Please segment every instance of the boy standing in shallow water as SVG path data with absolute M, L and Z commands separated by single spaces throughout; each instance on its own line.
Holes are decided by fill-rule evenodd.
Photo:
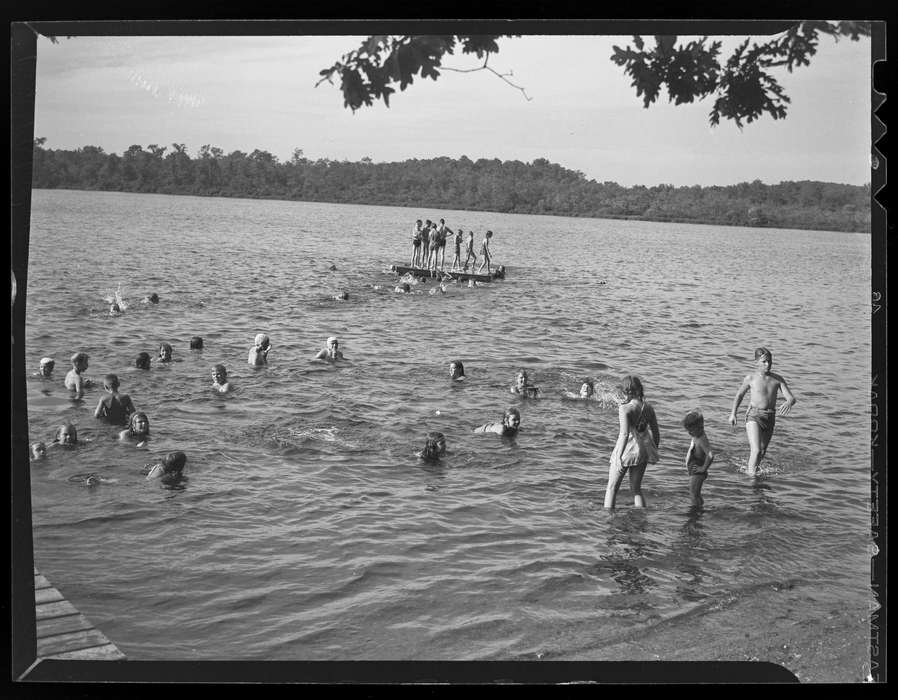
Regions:
M 118 393 L 120 383 L 116 374 L 107 374 L 104 378 L 104 390 L 110 394 L 100 398 L 93 417 L 104 419 L 109 423 L 117 425 L 124 425 L 128 423 L 130 415 L 136 411 L 131 398 L 127 395 Z
M 84 388 L 91 383 L 81 375 L 89 367 L 89 356 L 83 352 L 78 352 L 71 356 L 72 369 L 67 374 L 65 378 L 65 387 L 74 392 L 73 398 L 79 399 L 83 398 Z
M 685 465 L 690 478 L 689 488 L 693 506 L 702 507 L 704 502 L 701 493 L 701 488 L 708 474 L 708 469 L 714 458 L 709 441 L 704 430 L 704 419 L 700 410 L 696 409 L 687 414 L 682 423 L 692 439 L 685 458 Z
M 772 353 L 763 346 L 755 350 L 754 355 L 758 370 L 745 377 L 735 397 L 729 419 L 730 424 L 735 428 L 737 421 L 736 412 L 745 394 L 750 391 L 750 401 L 745 418 L 745 426 L 751 450 L 746 470 L 747 474 L 754 476 L 761 458 L 765 456 L 767 447 L 774 431 L 776 414 L 787 415 L 796 401 L 783 377 L 770 371 L 772 364 Z M 776 406 L 778 393 L 781 388 L 786 401 L 777 410 Z

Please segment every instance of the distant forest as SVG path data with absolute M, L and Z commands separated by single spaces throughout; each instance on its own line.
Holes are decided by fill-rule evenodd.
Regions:
M 310 201 L 411 207 L 419 210 L 409 217 L 436 216 L 445 209 L 767 227 L 863 232 L 871 230 L 870 187 L 810 181 L 790 182 L 768 185 L 760 181 L 713 187 L 664 185 L 624 187 L 612 182 L 599 182 L 542 158 L 529 162 L 444 157 L 391 163 L 374 163 L 367 157 L 358 162 L 307 159 L 299 148 L 285 164 L 266 151 L 224 153 L 221 149 L 206 145 L 191 159 L 184 144 L 132 146 L 120 156 L 91 145 L 75 150 L 45 149 L 46 138 L 34 141 L 33 187 Z

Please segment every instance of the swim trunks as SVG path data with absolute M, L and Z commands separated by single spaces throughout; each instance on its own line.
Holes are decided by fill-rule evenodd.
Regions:
M 774 430 L 776 413 L 774 409 L 761 409 L 750 405 L 746 413 L 745 420 L 746 424 L 753 421 L 757 423 L 763 436 L 766 436 L 768 440 L 772 435 Z

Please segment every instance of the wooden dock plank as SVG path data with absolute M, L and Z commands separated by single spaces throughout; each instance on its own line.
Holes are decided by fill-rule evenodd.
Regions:
M 110 643 L 104 645 L 95 647 L 67 652 L 53 654 L 51 658 L 58 659 L 103 660 L 123 660 L 127 658 L 114 644 Z
M 38 620 L 36 634 L 37 639 L 59 634 L 92 628 L 92 624 L 81 613 L 76 614 L 39 621 Z
M 36 606 L 36 617 L 38 621 L 50 618 L 75 614 L 79 612 L 72 604 L 65 600 L 37 605 Z
M 110 642 L 99 630 L 92 628 L 55 635 L 37 640 L 37 656 L 45 657 L 61 653 L 105 645 Z
M 49 587 L 50 588 L 36 589 L 35 592 L 35 603 L 39 605 L 40 604 L 64 600 L 64 598 L 60 592 L 55 588 Z
M 37 653 L 38 658 L 113 660 L 126 659 L 125 655 L 83 615 L 44 577 L 35 568 L 35 606 Z

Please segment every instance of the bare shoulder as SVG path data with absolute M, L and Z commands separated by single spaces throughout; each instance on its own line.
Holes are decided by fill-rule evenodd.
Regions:
M 769 375 L 770 377 L 779 382 L 785 384 L 786 380 L 780 374 L 772 372 L 770 372 Z

